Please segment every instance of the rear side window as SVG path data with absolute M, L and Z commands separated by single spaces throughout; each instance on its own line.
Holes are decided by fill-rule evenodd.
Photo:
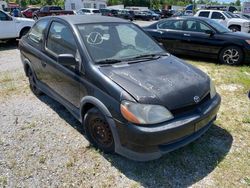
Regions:
M 183 20 L 169 20 L 164 22 L 163 22 L 159 24 L 158 23 L 158 28 L 163 29 L 167 29 L 178 30 L 182 30 L 183 28 Z
M 203 11 L 199 13 L 199 16 L 202 17 L 207 17 L 208 19 L 209 15 L 209 11 Z
M 98 10 L 93 10 L 93 13 L 100 13 L 100 11 Z
M 48 20 L 40 20 L 36 22 L 36 23 L 31 30 L 28 35 L 28 37 L 29 39 L 37 44 L 42 44 L 42 42 L 44 38 L 44 32 L 48 24 Z
M 61 54 L 72 54 L 74 57 L 76 54 L 77 49 L 76 47 L 76 43 L 72 32 L 67 26 L 57 22 L 53 22 L 51 25 L 49 32 L 46 46 L 48 51 L 52 53 L 53 55 L 57 56 Z
M 225 17 L 219 12 L 213 12 L 211 18 L 212 19 L 225 19 Z

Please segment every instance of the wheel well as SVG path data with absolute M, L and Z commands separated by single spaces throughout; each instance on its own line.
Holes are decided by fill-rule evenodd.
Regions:
M 81 113 L 82 121 L 84 117 L 88 110 L 89 110 L 94 107 L 97 107 L 91 103 L 86 103 L 86 105 L 85 103 L 83 107 L 82 105 Z
M 242 26 L 238 25 L 233 24 L 235 25 L 231 25 L 227 28 L 236 27 L 238 27 L 241 31 L 241 27 Z
M 25 26 L 27 27 L 22 28 L 19 34 L 19 39 L 21 37 L 22 33 L 26 30 L 30 30 L 31 27 Z
M 25 75 L 28 76 L 28 71 L 30 68 L 28 64 L 26 62 L 24 66 Z

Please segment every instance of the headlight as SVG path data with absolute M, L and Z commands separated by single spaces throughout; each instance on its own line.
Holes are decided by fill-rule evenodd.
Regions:
M 217 93 L 213 82 L 214 81 L 210 80 L 210 98 L 212 99 L 216 94 Z
M 246 41 L 250 46 L 250 40 L 246 40 Z
M 137 124 L 154 124 L 162 122 L 169 120 L 173 118 L 173 116 L 165 107 L 157 105 L 140 104 L 127 101 L 122 101 L 121 106 L 120 105 L 121 112 L 124 118 L 130 122 Z
M 243 25 L 245 27 L 249 27 L 250 26 L 250 22 L 244 22 Z

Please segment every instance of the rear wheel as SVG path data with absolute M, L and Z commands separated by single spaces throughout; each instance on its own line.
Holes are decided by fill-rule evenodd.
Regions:
M 114 147 L 115 145 L 113 137 L 112 132 L 109 125 L 104 116 L 97 108 L 91 108 L 86 114 L 84 118 L 84 125 L 86 134 L 89 140 L 95 147 L 99 149 L 105 153 L 113 153 L 114 151 Z
M 230 47 L 225 47 L 225 48 L 221 50 L 219 57 L 220 62 L 224 64 L 233 65 L 237 65 L 242 63 L 244 58 L 243 56 L 243 52 L 242 52 L 241 48 L 240 48 L 236 46 L 228 46 Z
M 29 67 L 28 70 L 28 76 L 29 80 L 30 88 L 33 93 L 38 96 L 42 94 L 42 92 L 38 89 L 36 85 L 36 81 L 33 73 Z

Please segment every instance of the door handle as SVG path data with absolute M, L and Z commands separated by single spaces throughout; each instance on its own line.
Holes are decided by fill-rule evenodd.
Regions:
M 41 62 L 42 66 L 45 67 L 46 67 L 46 63 L 42 61 Z
M 189 37 L 192 35 L 185 33 L 184 36 Z

